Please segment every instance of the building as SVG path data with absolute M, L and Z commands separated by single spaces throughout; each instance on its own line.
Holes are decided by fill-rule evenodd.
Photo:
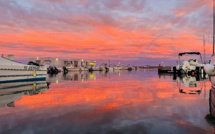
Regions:
M 91 66 L 90 61 L 81 59 L 66 59 L 56 58 L 44 57 L 40 57 L 42 58 L 36 57 L 38 58 L 29 58 L 29 63 L 30 61 L 40 64 L 38 65 L 43 65 L 48 67 L 50 66 L 54 66 L 60 68 L 64 66 L 67 67 L 78 68 L 83 67 L 85 68 Z

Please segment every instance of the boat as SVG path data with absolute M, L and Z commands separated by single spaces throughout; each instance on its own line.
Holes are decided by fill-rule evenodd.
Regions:
M 136 70 L 136 69 L 133 65 L 131 68 L 132 70 Z
M 114 71 L 114 67 L 108 67 L 109 72 L 113 72 Z
M 4 83 L 20 81 L 28 81 L 41 80 L 45 80 L 46 78 L 47 72 L 47 68 L 44 66 L 28 65 L 17 62 L 12 59 L 8 58 L 2 56 L 1 58 L 0 56 L 0 83 Z
M 106 63 L 102 63 L 100 66 L 103 72 L 104 71 L 109 71 L 108 64 Z
M 202 57 L 200 52 L 185 52 L 183 53 L 179 53 L 178 56 L 178 65 L 173 67 L 173 72 L 176 76 L 176 74 L 180 75 L 182 74 L 195 75 L 204 74 L 204 67 L 203 62 L 201 65 L 198 61 L 198 59 L 191 59 L 183 61 L 182 60 L 182 64 L 180 66 L 181 60 L 180 62 L 180 57 L 184 56 L 185 55 L 199 55 L 202 63 Z
M 173 73 L 173 71 L 171 70 L 173 70 L 171 66 L 161 66 L 159 65 L 158 69 L 158 73 Z
M 89 71 L 91 72 L 92 71 L 104 71 L 104 68 L 99 66 L 95 66 L 93 67 L 89 67 Z
M 128 69 L 132 67 L 127 66 L 122 66 L 122 70 L 130 70 Z
M 116 70 L 122 70 L 122 66 L 118 65 L 116 66 L 114 66 L 113 69 Z
M 67 67 L 65 68 L 69 71 L 81 71 L 81 68 L 77 67 L 69 66 L 71 67 Z
M 213 2 L 213 55 L 211 57 L 210 63 L 209 64 L 205 64 L 204 67 L 205 72 L 210 76 L 215 76 L 215 2 Z
M 162 60 L 161 64 L 159 64 L 158 68 L 158 72 L 159 74 L 164 73 L 173 73 L 173 67 L 171 66 L 166 66 Z

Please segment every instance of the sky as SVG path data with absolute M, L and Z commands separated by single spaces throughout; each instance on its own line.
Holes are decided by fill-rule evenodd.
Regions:
M 114 63 L 137 65 L 157 65 L 163 62 L 167 64 L 176 64 L 177 56 L 178 52 L 193 51 L 199 51 L 203 54 L 203 35 L 205 36 L 206 42 L 205 51 L 208 60 L 212 54 L 212 16 L 213 0 L 0 0 L 0 54 L 14 54 L 18 61 L 26 62 L 31 57 L 51 57 L 77 59 L 86 59 L 100 62 L 106 62 L 109 60 Z

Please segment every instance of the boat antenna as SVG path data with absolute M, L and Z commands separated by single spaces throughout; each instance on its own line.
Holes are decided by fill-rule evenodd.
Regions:
M 214 47 L 215 43 L 215 34 L 214 36 L 215 32 L 215 0 L 213 0 L 213 55 L 215 55 L 215 49 L 214 51 L 215 47 L 215 45 Z

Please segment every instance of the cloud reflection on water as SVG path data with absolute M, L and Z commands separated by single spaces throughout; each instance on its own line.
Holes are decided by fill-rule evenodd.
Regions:
M 207 123 L 204 118 L 209 109 L 208 103 L 209 97 L 210 82 L 205 80 L 206 87 L 203 93 L 196 95 L 183 94 L 179 93 L 179 89 L 176 82 L 173 80 L 173 76 L 158 77 L 157 71 L 139 71 L 137 72 L 128 72 L 102 73 L 97 72 L 93 74 L 97 79 L 90 77 L 91 74 L 83 74 L 71 73 L 66 76 L 59 74 L 58 76 L 48 79 L 51 83 L 50 88 L 48 91 L 32 96 L 24 96 L 19 100 L 15 102 L 16 107 L 14 109 L 8 108 L 4 108 L 0 109 L 0 132 L 11 133 L 28 133 L 32 132 L 49 133 L 174 133 L 207 133 L 212 132 L 212 128 Z M 71 78 L 78 77 L 79 81 L 71 80 Z M 197 87 L 194 89 L 198 89 L 201 87 Z

